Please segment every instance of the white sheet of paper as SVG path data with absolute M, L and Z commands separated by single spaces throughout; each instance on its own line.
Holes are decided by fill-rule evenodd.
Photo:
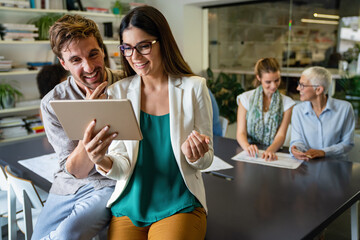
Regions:
M 248 155 L 246 151 L 243 151 L 236 155 L 232 158 L 233 160 L 242 161 L 250 163 L 260 164 L 270 166 L 282 168 L 293 169 L 295 169 L 300 166 L 303 161 L 304 160 L 297 160 L 299 159 L 292 158 L 290 154 L 278 152 L 276 154 L 278 158 L 278 160 L 272 161 L 266 161 L 263 159 L 261 157 L 264 151 L 263 150 L 259 150 L 259 155 L 257 158 L 251 157 Z
M 222 170 L 227 169 L 233 168 L 233 166 L 227 163 L 218 157 L 214 155 L 214 157 L 213 162 L 209 168 L 200 171 L 202 172 L 206 172 Z
M 18 163 L 22 165 L 52 183 L 54 179 L 54 175 L 59 168 L 59 163 L 57 157 L 55 153 L 44 155 L 41 156 L 23 160 L 20 160 Z

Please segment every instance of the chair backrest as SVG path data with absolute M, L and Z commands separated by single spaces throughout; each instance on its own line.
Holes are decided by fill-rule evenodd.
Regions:
M 219 116 L 220 124 L 221 122 L 222 132 L 222 136 L 225 137 L 229 122 L 230 121 L 226 118 L 221 116 Z
M 353 148 L 352 148 L 348 154 L 350 162 L 351 161 L 356 162 L 360 162 L 360 135 L 358 134 L 354 134 L 354 144 L 355 144 Z
M 17 222 L 20 230 L 24 232 L 26 240 L 30 240 L 32 235 L 33 229 L 33 225 L 36 221 L 37 217 L 33 216 L 33 212 L 39 213 L 43 207 L 43 204 L 37 191 L 34 185 L 31 181 L 21 178 L 15 175 L 11 170 L 9 166 L 5 166 L 5 171 L 8 177 L 8 207 L 9 211 L 8 224 L 8 228 L 9 240 L 17 239 L 16 229 L 14 226 L 15 222 Z M 16 199 L 22 204 L 23 210 L 23 217 L 17 220 L 15 211 L 16 205 Z
M 292 130 L 291 122 L 288 126 L 286 135 L 283 145 L 285 147 L 290 147 L 291 135 L 291 128 Z
M 36 209 L 40 209 L 44 206 L 37 191 L 34 184 L 29 180 L 24 179 L 17 176 L 12 172 L 9 166 L 5 166 L 5 171 L 8 177 L 8 180 L 9 184 L 12 188 L 17 198 L 21 204 L 24 204 L 23 199 L 24 201 L 24 191 L 27 194 L 31 203 L 31 207 Z
M 0 165 L 0 190 L 3 191 L 7 191 L 8 187 L 7 178 L 7 176 L 3 167 L 3 166 Z

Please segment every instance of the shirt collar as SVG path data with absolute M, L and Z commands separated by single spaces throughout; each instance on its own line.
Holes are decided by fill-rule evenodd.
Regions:
M 323 113 L 327 111 L 334 111 L 335 109 L 334 100 L 330 97 L 328 95 L 327 100 L 327 102 L 325 108 L 322 112 Z M 310 101 L 307 101 L 303 104 L 305 105 L 303 109 L 303 113 L 306 114 L 311 113 L 309 112 L 313 112 L 313 109 Z

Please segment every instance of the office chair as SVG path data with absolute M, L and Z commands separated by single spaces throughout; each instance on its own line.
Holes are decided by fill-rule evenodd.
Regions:
M 285 139 L 283 145 L 285 147 L 290 147 L 291 137 L 291 128 L 292 130 L 291 122 L 288 126 L 288 127 Z
M 351 161 L 356 162 L 360 162 L 360 135 L 355 133 L 354 136 L 354 146 L 350 151 L 348 154 L 350 160 L 351 158 Z
M 9 240 L 17 240 L 17 229 L 16 224 L 21 231 L 25 234 L 25 239 L 30 240 L 33 231 L 33 227 L 36 222 L 37 218 L 41 211 L 43 207 L 43 203 L 41 199 L 38 191 L 42 191 L 41 195 L 46 195 L 45 191 L 36 189 L 34 184 L 30 181 L 16 176 L 11 170 L 9 166 L 6 166 L 5 169 L 8 179 L 8 232 Z M 16 200 L 18 200 L 22 206 L 23 211 L 17 214 L 16 213 L 16 209 L 17 205 Z
M 43 207 L 43 201 L 48 197 L 48 193 L 41 189 L 37 187 L 29 180 L 24 179 L 17 176 L 12 172 L 9 166 L 5 166 L 5 171 L 8 177 L 8 207 L 9 211 L 8 222 L 8 240 L 17 240 L 17 225 L 19 229 L 23 232 L 25 236 L 25 240 L 30 240 L 33 232 L 33 227 L 36 223 L 39 215 Z M 22 205 L 23 211 L 17 214 L 16 214 L 14 210 L 16 205 Z M 93 236 L 92 240 L 100 240 L 98 235 L 94 237 Z
M 7 179 L 6 174 L 2 166 L 0 164 L 0 240 L 2 240 L 2 227 L 6 225 L 7 225 Z
M 222 136 L 225 137 L 227 130 L 229 122 L 230 121 L 226 118 L 221 116 L 219 116 L 219 119 L 221 124 L 222 132 Z

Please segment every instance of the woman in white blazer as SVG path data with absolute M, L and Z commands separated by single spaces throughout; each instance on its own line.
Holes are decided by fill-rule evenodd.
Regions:
M 143 135 L 143 141 L 112 141 L 116 133 L 106 138 L 107 126 L 93 138 L 91 137 L 95 122 L 89 125 L 83 141 L 91 159 L 96 165 L 99 172 L 117 181 L 115 190 L 108 203 L 113 215 L 108 234 L 108 239 L 204 239 L 206 232 L 206 216 L 207 210 L 204 186 L 200 170 L 210 166 L 213 159 L 212 134 L 212 108 L 205 79 L 195 76 L 181 55 L 165 18 L 157 9 L 147 6 L 134 8 L 124 17 L 120 26 L 120 47 L 125 73 L 128 77 L 111 86 L 108 90 L 109 98 L 127 99 L 131 101 Z

